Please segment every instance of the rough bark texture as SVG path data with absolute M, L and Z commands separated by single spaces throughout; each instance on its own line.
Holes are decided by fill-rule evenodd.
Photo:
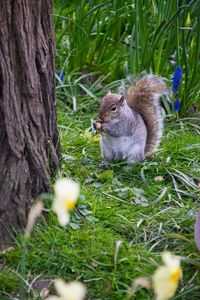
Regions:
M 54 76 L 54 33 L 52 21 L 52 4 L 50 0 L 4 0 L 0 2 L 0 244 L 10 242 L 10 236 L 13 231 L 24 226 L 28 210 L 31 202 L 41 193 L 49 190 L 49 181 L 51 172 L 57 168 L 60 154 L 56 121 L 56 116 L 54 92 L 55 87 Z

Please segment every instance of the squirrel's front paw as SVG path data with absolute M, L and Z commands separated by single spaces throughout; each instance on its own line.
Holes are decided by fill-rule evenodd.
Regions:
M 103 123 L 99 120 L 95 121 L 97 122 L 93 122 L 93 126 L 96 131 L 102 135 L 106 135 L 108 133 L 109 129 L 108 123 Z
M 100 125 L 102 126 L 99 128 L 99 133 L 103 135 L 109 134 L 109 124 L 108 123 L 104 123 Z
M 104 123 L 102 124 L 101 125 L 100 130 L 102 131 L 106 131 L 108 129 L 108 125 Z
M 96 122 L 92 122 L 94 123 L 92 124 L 94 129 L 97 131 L 99 131 L 102 125 L 101 121 L 97 120 Z

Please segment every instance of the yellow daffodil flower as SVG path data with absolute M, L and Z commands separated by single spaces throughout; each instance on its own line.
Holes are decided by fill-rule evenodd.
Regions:
M 182 271 L 180 265 L 180 260 L 178 257 L 174 256 L 169 252 L 163 252 L 162 257 L 164 264 L 163 266 L 158 267 L 153 276 L 153 286 L 156 296 L 156 300 L 167 300 L 171 298 L 175 293 L 178 286 L 179 281 L 182 275 Z
M 70 220 L 69 211 L 74 209 L 75 205 L 80 193 L 80 189 L 79 184 L 70 179 L 64 178 L 56 181 L 55 186 L 55 195 L 52 207 L 56 214 L 57 214 L 58 220 L 61 226 L 63 226 L 67 224 Z
M 45 300 L 82 300 L 85 298 L 86 292 L 86 288 L 82 283 L 78 282 L 65 283 L 63 280 L 59 279 L 58 279 L 54 282 L 56 290 L 59 296 L 50 296 Z

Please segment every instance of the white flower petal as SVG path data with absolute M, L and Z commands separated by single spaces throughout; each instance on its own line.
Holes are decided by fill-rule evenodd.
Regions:
M 52 208 L 55 212 L 60 211 L 66 211 L 67 210 L 64 202 L 59 201 L 58 199 L 54 199 L 54 201 L 52 205 Z
M 153 285 L 156 296 L 156 300 L 167 300 L 171 298 L 175 293 L 178 286 L 178 284 L 180 277 L 182 273 L 180 266 L 180 259 L 177 257 L 168 252 L 164 252 L 162 256 L 163 262 L 164 260 L 165 265 L 163 266 L 158 267 L 158 268 L 153 275 Z
M 58 280 L 55 280 L 54 284 L 57 292 L 61 297 L 65 297 L 65 290 L 67 289 L 67 285 L 64 280 L 60 279 L 56 279 Z
M 55 287 L 58 293 L 61 297 L 61 299 L 66 300 L 83 300 L 86 294 L 86 289 L 84 285 L 82 283 L 78 282 L 65 283 L 63 280 L 59 279 L 55 281 Z
M 55 186 L 55 198 L 56 198 L 60 201 L 64 201 L 68 200 L 72 201 L 76 201 L 79 196 L 80 192 L 80 188 L 79 184 L 70 179 L 64 178 L 56 181 Z
M 167 251 L 162 254 L 162 259 L 165 264 L 172 267 L 179 267 L 180 265 L 180 259 L 177 257 L 171 254 L 171 253 Z
M 46 300 L 61 300 L 61 298 L 57 296 L 50 296 L 46 298 L 44 299 Z
M 78 198 L 80 193 L 80 189 L 79 184 L 70 179 L 64 178 L 56 181 L 55 186 L 55 195 L 54 200 L 52 205 L 52 209 L 57 213 L 59 223 L 63 226 L 69 223 L 69 215 L 68 211 L 73 209 Z
M 56 212 L 58 219 L 59 224 L 62 226 L 63 226 L 67 225 L 70 221 L 70 216 L 68 212 L 60 210 L 61 211 L 58 211 Z
M 171 298 L 174 294 L 176 290 L 178 285 L 178 281 L 176 282 L 170 280 L 170 278 L 172 274 L 170 269 L 165 266 L 160 266 L 156 271 L 153 276 L 153 285 L 157 298 L 155 299 L 160 300 L 166 300 Z

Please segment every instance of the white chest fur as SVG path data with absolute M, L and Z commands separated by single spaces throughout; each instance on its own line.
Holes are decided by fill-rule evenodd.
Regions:
M 136 162 L 144 159 L 144 153 L 146 141 L 146 134 L 144 134 L 142 138 L 138 139 L 136 134 L 134 134 L 130 136 L 117 137 L 113 137 L 108 135 L 104 136 L 101 137 L 101 150 L 103 158 L 107 161 L 126 160 Z

